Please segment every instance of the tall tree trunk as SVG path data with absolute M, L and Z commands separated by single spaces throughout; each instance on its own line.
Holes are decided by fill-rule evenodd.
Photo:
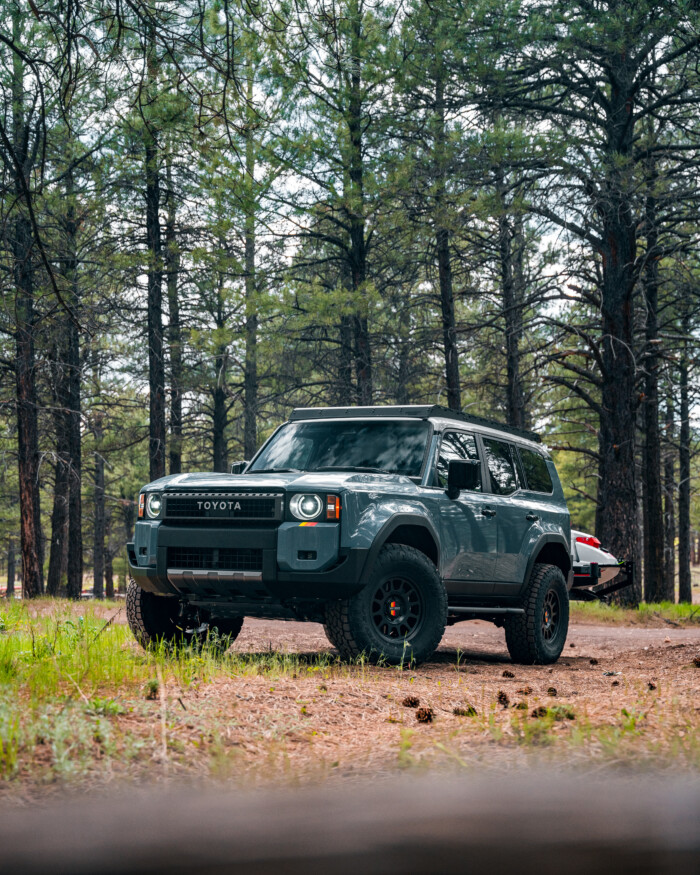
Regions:
M 342 315 L 339 324 L 338 385 L 337 403 L 341 406 L 349 406 L 356 402 L 356 393 L 353 384 L 352 370 L 353 358 L 353 331 L 351 318 L 347 315 Z
M 105 598 L 109 600 L 114 600 L 114 582 L 113 559 L 112 551 L 108 547 L 105 551 L 104 557 L 105 579 Z
M 613 82 L 608 119 L 608 148 L 609 162 L 606 193 L 599 206 L 603 224 L 601 311 L 602 382 L 599 438 L 601 462 L 598 500 L 600 505 L 599 517 L 601 529 L 598 533 L 615 555 L 637 557 L 639 541 L 635 468 L 636 368 L 634 353 L 634 303 L 636 247 L 636 223 L 631 209 L 629 190 L 631 183 L 621 168 L 632 150 L 634 130 L 630 112 L 633 100 L 633 85 L 625 58 L 615 57 L 616 67 L 610 71 Z M 631 605 L 639 604 L 640 587 L 637 579 L 634 586 L 620 591 L 619 602 Z
M 657 257 L 658 237 L 656 223 L 656 199 L 650 195 L 646 202 L 647 250 L 643 281 L 646 307 L 646 323 L 645 388 L 643 410 L 644 417 L 643 494 L 644 548 L 644 597 L 647 602 L 657 602 L 666 599 L 673 600 L 673 593 L 666 590 L 663 570 L 664 556 L 664 537 L 661 476 L 661 449 L 659 427 L 658 367 L 658 264 Z
M 679 603 L 692 603 L 692 590 L 690 560 L 690 439 L 688 372 L 688 338 L 690 334 L 689 316 L 686 309 L 682 322 L 682 327 L 684 336 L 679 368 L 680 396 L 679 482 L 678 519 L 678 549 Z
M 228 423 L 227 403 L 228 399 L 227 379 L 228 361 L 228 350 L 224 344 L 216 345 L 214 358 L 215 376 L 215 381 L 212 391 L 213 410 L 212 425 L 213 453 L 213 471 L 224 473 L 228 470 L 226 444 L 226 430 Z M 226 327 L 225 299 L 225 292 L 223 274 L 220 274 L 217 295 L 217 310 L 215 318 L 216 329 L 220 332 Z M 225 250 L 225 239 L 219 239 L 220 252 Z
M 367 244 L 365 222 L 363 132 L 362 80 L 361 67 L 362 14 L 357 0 L 351 0 L 349 16 L 351 29 L 350 95 L 347 113 L 347 122 L 349 137 L 349 190 L 348 205 L 350 232 L 350 265 L 355 305 L 358 309 L 352 316 L 358 403 L 362 405 L 372 404 L 373 390 L 372 361 L 368 318 L 364 309 L 360 304 L 367 278 Z
M 105 517 L 105 538 L 104 561 L 105 587 L 105 598 L 110 600 L 114 599 L 114 583 L 113 560 L 113 553 L 111 548 L 112 516 L 111 512 L 106 512 Z
M 162 293 L 163 259 L 159 213 L 160 207 L 160 183 L 159 150 L 156 132 L 151 122 L 147 121 L 144 126 L 145 168 L 146 228 L 148 256 L 147 284 L 148 288 L 147 319 L 149 374 L 149 475 L 152 481 L 165 475 L 166 432 L 165 389 L 165 377 L 163 351 Z M 147 39 L 147 85 L 146 92 L 150 101 L 155 100 L 156 80 L 156 45 L 153 25 L 149 24 Z
M 170 349 L 170 421 L 169 474 L 179 474 L 182 470 L 182 385 L 183 381 L 182 340 L 178 288 L 178 280 L 180 268 L 180 256 L 176 233 L 176 204 L 172 168 L 172 156 L 169 150 L 166 156 L 167 208 L 165 231 L 166 280 L 169 312 L 168 336 Z
M 94 529 L 93 552 L 93 593 L 95 598 L 102 599 L 104 595 L 104 564 L 105 542 L 105 480 L 104 459 L 101 452 L 103 434 L 102 415 L 98 412 L 95 418 L 94 432 L 96 448 L 95 453 L 94 482 Z
M 40 497 L 38 477 L 39 459 L 34 338 L 35 324 L 34 299 L 34 279 L 32 259 L 33 237 L 30 221 L 25 213 L 25 187 L 30 184 L 31 157 L 29 151 L 29 133 L 24 116 L 24 65 L 19 55 L 13 53 L 13 101 L 12 105 L 13 149 L 16 163 L 14 184 L 17 215 L 11 226 L 11 240 L 16 319 L 15 342 L 16 407 L 18 430 L 18 464 L 23 595 L 28 599 L 43 593 L 43 550 L 40 511 Z M 21 14 L 18 7 L 13 12 L 13 40 L 19 45 L 21 32 Z
M 451 259 L 450 252 L 450 232 L 445 221 L 445 180 L 446 168 L 445 145 L 446 135 L 444 81 L 444 69 L 441 62 L 436 76 L 435 93 L 435 155 L 437 180 L 435 241 L 437 258 L 441 308 L 443 347 L 445 360 L 445 370 L 447 405 L 452 410 L 461 410 L 461 394 Z
M 502 290 L 502 305 L 505 330 L 506 366 L 506 413 L 508 425 L 526 429 L 525 399 L 521 373 L 521 344 L 523 325 L 522 301 L 523 297 L 523 268 L 522 264 L 524 243 L 522 229 L 522 218 L 514 217 L 512 226 L 508 213 L 509 207 L 506 199 L 504 182 L 500 178 L 498 188 L 500 211 L 498 219 L 499 235 L 499 254 Z
M 216 356 L 217 381 L 213 391 L 213 471 L 224 473 L 228 470 L 227 461 L 225 432 L 227 424 L 227 414 L 226 407 L 227 401 L 225 383 L 225 353 Z
M 256 127 L 252 124 L 253 80 L 252 75 L 248 77 L 247 89 L 248 125 L 246 131 L 246 191 L 245 214 L 245 319 L 244 410 L 244 459 L 251 459 L 257 448 L 257 415 L 259 386 L 258 381 L 257 343 L 258 326 L 256 259 L 256 201 L 255 180 L 256 158 L 254 132 Z
M 409 307 L 398 305 L 399 311 L 399 322 L 396 341 L 398 345 L 398 352 L 396 357 L 398 361 L 397 376 L 397 385 L 395 395 L 397 404 L 402 405 L 410 404 L 410 396 L 409 383 L 411 367 L 410 316 Z
M 674 417 L 672 400 L 669 394 L 666 403 L 665 432 L 666 445 L 664 451 L 664 591 L 673 593 L 671 600 L 675 602 L 675 488 L 674 465 L 675 450 L 674 445 Z
M 15 589 L 15 545 L 14 540 L 11 536 L 8 540 L 7 555 L 7 576 L 6 597 L 11 599 L 14 595 Z
M 53 507 L 51 521 L 51 536 L 49 562 L 46 590 L 47 594 L 54 597 L 58 595 L 64 566 L 64 559 L 67 555 L 66 542 L 68 535 L 69 497 L 70 484 L 69 480 L 70 464 L 67 412 L 68 377 L 65 359 L 65 338 L 61 337 L 56 345 L 54 356 L 54 404 L 55 408 L 54 419 L 56 439 L 56 457 Z M 65 333 L 65 324 L 60 327 Z
M 67 593 L 70 598 L 80 599 L 82 595 L 83 577 L 82 509 L 81 489 L 82 483 L 81 382 L 80 343 L 78 326 L 72 319 L 66 322 L 68 346 L 67 351 L 67 426 L 70 463 L 69 472 L 69 506 L 67 572 Z M 67 253 L 65 271 L 70 305 L 74 312 L 78 312 L 80 304 L 78 269 L 78 235 L 79 223 L 77 215 L 73 176 L 72 171 L 67 174 L 67 206 L 65 226 Z

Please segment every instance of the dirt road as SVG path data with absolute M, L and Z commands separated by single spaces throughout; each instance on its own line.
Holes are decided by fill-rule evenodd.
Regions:
M 700 626 L 679 628 L 668 626 L 657 628 L 582 624 L 571 626 L 563 659 L 624 657 L 631 652 L 673 644 L 682 644 L 700 649 Z M 242 632 L 233 648 L 240 652 L 251 652 L 268 649 L 305 653 L 329 650 L 330 645 L 320 624 L 287 622 L 246 618 Z M 488 622 L 476 620 L 460 623 L 448 628 L 434 662 L 440 664 L 456 661 L 459 652 L 461 661 L 467 660 L 488 663 L 509 663 L 510 659 L 505 645 L 504 632 Z

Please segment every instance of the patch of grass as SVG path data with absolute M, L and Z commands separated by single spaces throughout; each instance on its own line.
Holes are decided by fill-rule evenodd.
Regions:
M 641 603 L 638 608 L 629 608 L 615 604 L 608 605 L 601 602 L 572 602 L 570 608 L 572 622 L 584 622 L 597 623 L 658 625 L 659 621 L 666 620 L 683 625 L 690 624 L 700 624 L 700 605 L 686 604 L 675 604 L 670 602 L 652 603 Z
M 413 745 L 412 738 L 415 734 L 415 730 L 404 728 L 400 729 L 400 738 L 398 756 L 398 764 L 400 768 L 406 768 L 416 765 L 415 759 L 410 752 Z

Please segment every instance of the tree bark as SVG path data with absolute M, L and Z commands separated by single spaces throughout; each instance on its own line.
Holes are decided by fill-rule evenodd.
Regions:
M 259 385 L 258 380 L 257 342 L 259 320 L 258 315 L 256 263 L 256 209 L 257 203 L 255 187 L 256 160 L 253 118 L 251 109 L 254 96 L 253 89 L 253 75 L 248 77 L 247 90 L 248 124 L 246 130 L 245 152 L 246 168 L 245 237 L 245 351 L 244 378 L 244 458 L 248 460 L 252 458 L 257 448 L 257 417 Z
M 435 155 L 437 179 L 435 240 L 440 294 L 447 405 L 452 410 L 461 410 L 461 393 L 451 258 L 450 253 L 450 232 L 445 222 L 445 149 L 446 129 L 445 120 L 444 69 L 439 62 L 435 83 Z
M 523 297 L 523 247 L 522 220 L 518 217 L 514 217 L 514 223 L 520 228 L 512 226 L 508 213 L 509 207 L 505 195 L 505 188 L 503 182 L 499 181 L 498 191 L 501 209 L 498 219 L 499 235 L 499 254 L 502 290 L 502 304 L 505 329 L 506 367 L 506 413 L 508 425 L 526 429 L 525 399 L 521 373 L 521 358 L 520 345 L 522 337 L 523 323 L 522 301 Z
M 362 14 L 356 1 L 350 2 L 351 52 L 350 95 L 347 113 L 347 122 L 349 138 L 349 178 L 348 207 L 350 231 L 350 267 L 356 311 L 351 318 L 353 331 L 358 403 L 362 405 L 372 404 L 373 390 L 372 359 L 368 318 L 359 302 L 364 291 L 367 273 L 367 244 L 365 222 L 363 137 L 362 78 L 361 63 Z
M 105 598 L 109 600 L 114 600 L 114 584 L 113 561 L 113 555 L 111 549 L 107 546 L 104 556 L 105 580 Z
M 172 171 L 172 157 L 169 150 L 166 157 L 167 207 L 165 230 L 166 281 L 169 313 L 168 337 L 170 349 L 170 423 L 169 468 L 170 474 L 179 474 L 182 470 L 182 386 L 183 381 L 182 338 L 178 289 L 178 280 L 180 268 L 180 256 L 176 233 L 176 204 Z
M 67 420 L 68 448 L 70 460 L 69 473 L 69 504 L 67 570 L 67 593 L 70 598 L 80 599 L 82 595 L 83 577 L 82 508 L 81 488 L 82 482 L 81 389 L 80 337 L 77 324 L 72 320 L 67 320 L 66 324 L 68 345 L 66 361 L 67 367 Z M 80 304 L 78 269 L 78 239 L 79 221 L 77 215 L 73 175 L 71 170 L 67 175 L 67 205 L 65 223 L 66 254 L 65 273 L 69 303 L 74 312 L 78 311 Z
M 597 533 L 615 555 L 637 557 L 639 542 L 635 467 L 636 367 L 634 355 L 634 303 L 636 246 L 636 225 L 631 207 L 629 187 L 632 183 L 623 168 L 632 148 L 634 130 L 631 115 L 633 100 L 633 78 L 624 56 L 615 56 L 611 73 L 612 87 L 607 119 L 608 166 L 605 193 L 598 207 L 602 220 L 602 282 L 601 297 L 602 359 L 599 449 L 601 460 L 598 498 L 600 529 Z M 620 591 L 619 602 L 630 605 L 638 604 L 640 596 L 639 581 L 634 586 Z
M 112 513 L 105 508 L 105 538 L 104 561 L 105 587 L 105 598 L 110 600 L 114 599 L 114 582 L 113 561 L 114 555 L 111 546 L 112 522 Z
M 661 450 L 659 426 L 658 371 L 658 264 L 657 257 L 658 237 L 656 223 L 656 199 L 650 195 L 646 203 L 647 249 L 643 280 L 646 309 L 646 324 L 645 387 L 643 407 L 644 425 L 643 478 L 644 571 L 644 597 L 647 603 L 673 599 L 673 592 L 666 589 L 666 579 L 663 571 L 664 557 L 664 536 L 661 473 Z
M 678 557 L 679 603 L 692 603 L 692 589 L 690 559 L 690 422 L 688 375 L 688 338 L 690 334 L 689 318 L 686 310 L 682 322 L 682 326 L 684 337 L 679 366 L 680 398 L 679 478 L 678 521 Z
M 53 399 L 55 408 L 54 419 L 56 439 L 56 457 L 53 506 L 51 520 L 51 536 L 49 562 L 46 590 L 47 594 L 54 597 L 58 595 L 64 566 L 64 557 L 67 556 L 66 543 L 68 536 L 69 496 L 70 484 L 69 480 L 70 462 L 67 415 L 68 393 L 68 378 L 65 357 L 65 351 L 60 348 L 65 345 L 65 338 L 60 337 L 54 352 L 54 388 Z M 60 325 L 60 331 L 65 334 L 65 325 Z
M 664 451 L 664 591 L 674 593 L 675 602 L 675 493 L 674 460 L 675 453 L 674 442 L 674 417 L 672 399 L 668 395 L 666 405 L 665 430 L 666 445 Z
M 18 54 L 13 53 L 13 101 L 12 105 L 13 147 L 16 161 L 20 166 L 14 168 L 14 186 L 17 215 L 11 226 L 11 240 L 16 319 L 15 338 L 15 358 L 18 464 L 23 596 L 29 599 L 43 593 L 43 557 L 38 474 L 39 458 L 34 338 L 35 328 L 33 254 L 33 235 L 30 222 L 24 211 L 25 187 L 29 185 L 32 158 L 29 149 L 29 127 L 24 118 L 24 65 Z M 19 44 L 21 25 L 19 8 L 13 11 L 13 40 Z
M 344 314 L 340 320 L 339 327 L 338 380 L 338 392 L 337 401 L 340 406 L 350 406 L 356 402 L 356 392 L 353 383 L 352 371 L 353 357 L 353 333 L 351 318 Z
M 148 120 L 144 126 L 146 221 L 146 230 L 148 257 L 147 282 L 147 322 L 149 373 L 149 473 L 152 481 L 165 475 L 166 426 L 165 395 L 165 379 L 163 351 L 162 291 L 163 269 L 163 258 L 159 212 L 160 208 L 160 171 L 159 164 L 160 152 L 153 123 Z M 153 24 L 149 24 L 147 38 L 147 85 L 146 92 L 150 100 L 155 100 L 156 64 L 156 45 Z
M 95 453 L 94 484 L 93 494 L 94 502 L 93 574 L 93 593 L 95 598 L 102 599 L 104 595 L 104 565 L 105 543 L 105 480 L 104 459 L 101 453 L 101 447 L 103 435 L 103 428 L 101 418 L 101 413 L 98 412 L 95 419 L 94 432 L 96 447 Z

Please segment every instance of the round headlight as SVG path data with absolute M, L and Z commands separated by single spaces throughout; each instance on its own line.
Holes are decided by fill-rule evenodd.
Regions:
M 293 516 L 298 519 L 307 520 L 311 520 L 320 515 L 323 509 L 323 501 L 319 495 L 313 494 L 299 494 L 293 496 L 290 502 L 290 510 Z
M 162 496 L 158 493 L 149 493 L 146 499 L 146 510 L 148 518 L 157 518 L 160 514 L 162 506 Z

